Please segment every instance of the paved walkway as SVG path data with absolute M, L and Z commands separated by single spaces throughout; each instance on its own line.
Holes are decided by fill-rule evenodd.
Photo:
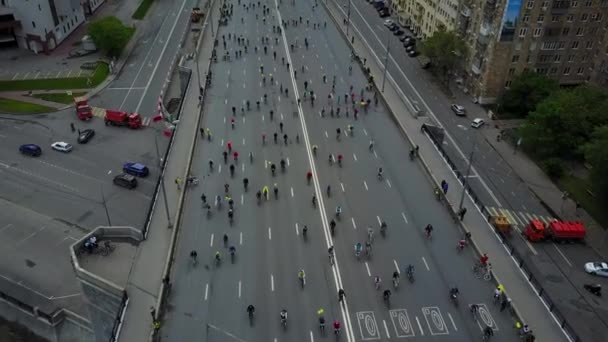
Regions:
M 482 252 L 487 252 L 490 256 L 495 278 L 502 284 L 524 322 L 530 322 L 538 341 L 563 341 L 567 340 L 554 319 L 549 313 L 545 305 L 536 294 L 530 284 L 526 281 L 498 238 L 479 210 L 473 210 L 476 206 L 469 197 L 465 196 L 463 205 L 469 209 L 463 221 L 464 227 L 472 233 L 474 244 L 480 248 Z M 390 77 L 386 81 L 385 91 L 382 96 L 409 140 L 420 148 L 420 159 L 437 186 L 440 180 L 446 180 L 450 185 L 450 190 L 446 196 L 450 206 L 459 204 L 462 187 L 452 171 L 440 156 L 432 142 L 420 131 L 421 123 L 411 113 L 404 101 L 397 93 L 394 83 Z M 355 37 L 355 51 L 362 59 L 367 58 L 367 63 L 376 82 L 381 83 L 383 71 L 380 61 L 375 58 L 361 42 L 360 37 Z M 342 23 L 342 19 L 333 2 L 330 2 L 329 8 L 338 23 Z M 501 329 L 509 330 L 510 326 Z M 340 24 L 341 29 L 345 27 Z

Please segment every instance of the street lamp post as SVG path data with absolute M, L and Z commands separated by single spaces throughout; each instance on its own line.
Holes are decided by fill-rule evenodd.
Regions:
M 172 228 L 173 227 L 169 211 L 168 203 L 168 199 L 166 193 L 166 189 L 164 181 L 164 174 L 165 173 L 161 172 L 160 179 L 161 189 L 164 201 L 164 203 L 168 224 L 168 228 Z M 157 135 L 156 133 L 154 136 L 155 146 L 156 155 L 159 165 L 159 166 L 162 171 L 162 164 L 159 151 L 157 139 Z M 159 132 L 156 128 L 155 130 L 157 134 L 158 133 Z
M 475 138 L 474 143 L 472 149 L 469 156 L 467 169 L 465 177 L 463 183 L 463 187 L 458 208 L 459 208 L 459 212 L 462 210 L 463 206 L 464 196 L 465 194 L 469 176 L 472 165 L 475 149 L 477 144 L 477 140 Z
M 390 30 L 387 30 L 387 37 L 388 35 L 387 42 L 387 46 L 385 59 L 383 77 L 382 86 L 381 91 L 384 92 L 386 78 L 387 72 L 388 63 L 390 52 L 391 32 Z

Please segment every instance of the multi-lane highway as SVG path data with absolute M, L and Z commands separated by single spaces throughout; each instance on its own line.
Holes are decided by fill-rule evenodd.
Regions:
M 513 339 L 510 317 L 492 304 L 492 283 L 475 279 L 471 273 L 470 257 L 458 254 L 455 247 L 459 237 L 452 220 L 433 196 L 432 188 L 419 166 L 403 157 L 410 148 L 382 105 L 370 105 L 368 112 L 359 104 L 360 93 L 366 84 L 364 74 L 350 58 L 350 51 L 324 10 L 313 1 L 269 1 L 259 2 L 232 1 L 233 14 L 227 25 L 220 27 L 217 37 L 218 62 L 212 65 L 213 83 L 207 96 L 201 127 L 210 128 L 213 137 L 211 141 L 201 139 L 196 147 L 192 173 L 203 181 L 187 193 L 175 268 L 169 315 L 162 333 L 170 340 L 184 340 L 204 335 L 217 340 L 312 340 L 319 338 L 318 311 L 323 308 L 329 334 L 333 320 L 341 321 L 343 338 L 348 340 L 389 339 L 411 336 L 430 339 L 437 335 L 448 335 L 451 340 L 468 341 L 481 338 L 481 328 L 488 323 L 495 331 L 495 340 Z M 371 257 L 358 260 L 354 254 L 354 244 L 366 241 L 367 227 L 373 227 L 375 234 Z M 234 199 L 235 223 L 229 224 L 226 204 L 218 210 L 212 200 L 217 195 Z M 344 209 L 333 237 L 329 228 L 337 206 Z M 240 154 L 238 161 L 222 159 L 229 143 Z M 403 270 L 409 263 L 415 266 L 415 283 L 408 283 Z M 452 286 L 461 290 L 458 308 L 449 299 L 448 292 Z M 483 314 L 473 319 L 467 308 L 470 303 L 480 304 Z M 266 186 L 270 188 L 269 199 L 257 203 L 256 192 Z M 282 308 L 288 310 L 288 328 L 282 332 L 279 315 Z M 250 326 L 245 309 L 250 303 L 256 307 L 255 319 Z M 396 270 L 403 274 L 398 289 L 392 287 L 391 275 Z M 435 228 L 432 241 L 424 236 L 423 227 L 430 222 Z M 385 238 L 379 235 L 379 221 L 385 221 L 389 227 Z M 337 291 L 341 287 L 347 292 L 345 304 L 338 303 Z M 343 167 L 329 161 L 330 155 L 343 155 Z M 334 245 L 336 265 L 330 265 L 327 249 Z M 392 290 L 389 308 L 381 297 L 384 289 Z M 297 274 L 302 268 L 306 274 L 306 285 L 302 289 Z M 232 264 L 226 246 L 236 247 L 236 259 Z M 212 208 L 209 216 L 200 195 L 205 195 Z M 188 255 L 197 250 L 199 263 L 195 266 Z M 218 250 L 222 256 L 221 265 L 215 265 L 213 258 Z M 376 290 L 373 279 L 376 275 L 382 278 L 380 289 Z M 382 181 L 376 177 L 379 166 L 385 171 Z M 374 99 L 374 93 L 364 90 L 364 99 Z M 353 135 L 345 133 L 347 125 L 354 125 Z M 276 176 L 271 174 L 270 163 L 277 164 Z M 310 169 L 314 180 L 308 185 L 306 175 Z M 282 22 L 286 24 L 280 34 L 274 28 Z M 309 90 L 313 90 L 317 100 L 311 104 Z M 249 179 L 249 192 L 244 189 L 243 178 Z M 313 193 L 318 198 L 318 206 L 312 206 Z M 308 226 L 307 239 L 302 236 L 303 226 Z M 286 161 L 286 171 L 281 171 L 280 160 Z M 230 175 L 230 164 L 235 166 L 235 176 Z M 356 121 L 353 116 L 355 107 L 360 112 Z M 352 105 L 351 92 L 359 99 Z M 278 197 L 273 194 L 275 183 L 278 189 Z M 225 233 L 228 237 L 227 245 L 222 241 Z M 227 51 L 230 61 L 222 60 Z M 375 148 L 368 149 L 372 139 Z

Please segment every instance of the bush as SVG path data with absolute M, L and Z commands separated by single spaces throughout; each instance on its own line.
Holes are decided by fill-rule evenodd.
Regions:
M 106 52 L 109 57 L 118 57 L 121 53 L 134 33 L 135 29 L 124 25 L 119 19 L 113 16 L 112 16 L 102 18 L 91 23 L 88 28 L 88 32 L 97 47 Z
M 133 20 L 134 19 L 140 20 L 144 18 L 147 13 L 153 2 L 153 0 L 142 0 L 140 4 L 132 16 Z
M 549 177 L 553 179 L 557 179 L 561 178 L 564 174 L 564 166 L 562 161 L 558 158 L 548 158 L 542 162 L 542 167 Z

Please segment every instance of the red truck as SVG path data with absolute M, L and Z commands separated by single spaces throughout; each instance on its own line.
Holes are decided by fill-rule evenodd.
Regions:
M 88 103 L 87 99 L 84 97 L 75 97 L 74 100 L 76 109 L 76 113 L 79 119 L 85 121 L 83 120 L 88 120 L 92 118 L 93 116 L 92 110 Z
M 586 233 L 586 231 L 582 223 L 577 221 L 569 221 L 563 222 L 555 220 L 545 224 L 539 220 L 531 220 L 525 227 L 524 234 L 529 241 L 533 242 L 545 240 L 564 241 L 573 241 L 575 242 L 584 240 Z
M 121 126 L 127 126 L 133 129 L 137 129 L 142 127 L 142 121 L 141 116 L 137 113 L 132 113 L 130 114 L 126 112 L 122 111 L 110 110 L 106 110 L 104 120 L 106 125 Z

